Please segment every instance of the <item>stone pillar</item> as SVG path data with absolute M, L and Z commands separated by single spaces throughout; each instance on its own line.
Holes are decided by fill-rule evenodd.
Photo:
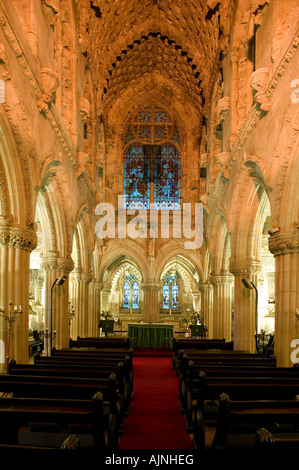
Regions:
M 76 268 L 70 275 L 70 284 L 71 288 L 70 297 L 70 301 L 74 308 L 75 312 L 75 316 L 72 322 L 71 330 L 71 334 L 74 340 L 78 336 L 83 337 L 87 337 L 91 335 L 92 323 L 91 319 L 89 317 L 89 285 L 91 281 L 91 276 L 87 273 L 83 273 L 80 268 Z
M 213 286 L 213 334 L 214 338 L 225 338 L 226 341 L 231 341 L 232 311 L 232 294 L 233 276 L 225 274 L 218 275 L 213 275 L 211 278 L 211 283 Z
M 55 284 L 53 288 L 52 287 L 56 279 L 59 279 L 64 276 L 68 277 L 73 268 L 73 260 L 70 258 L 61 258 L 54 256 L 47 257 L 42 257 L 41 266 L 45 273 L 45 328 L 47 328 L 50 333 L 51 329 L 50 321 L 51 311 L 51 287 L 52 289 L 52 332 L 57 331 L 54 340 L 52 336 L 52 346 L 58 349 L 69 346 L 69 317 L 68 313 L 69 309 L 69 279 L 67 278 L 63 285 L 59 285 Z
M 292 341 L 299 338 L 299 319 L 296 315 L 296 311 L 299 306 L 299 234 L 298 233 L 280 233 L 270 236 L 269 243 L 269 248 L 275 258 L 275 338 L 274 349 L 278 366 L 287 367 L 292 365 L 291 355 L 296 345 L 291 345 Z
M 198 291 L 193 291 L 192 293 L 193 307 L 194 311 L 195 311 L 199 312 L 201 309 L 201 294 L 200 290 Z
M 89 305 L 90 331 L 89 336 L 99 336 L 100 334 L 99 324 L 101 311 L 101 295 L 102 283 L 97 282 L 94 279 L 89 285 Z
M 143 290 L 144 294 L 143 307 L 144 305 L 143 316 L 143 322 L 157 322 L 159 319 L 159 306 L 158 293 L 161 287 L 159 283 L 152 282 L 142 283 L 141 287 Z
M 104 286 L 101 291 L 101 312 L 102 310 L 105 312 L 109 310 L 109 297 L 111 289 L 111 287 L 109 286 Z
M 243 277 L 249 279 L 256 287 L 258 290 L 258 277 L 262 269 L 261 262 L 250 260 L 239 260 L 235 261 L 231 261 L 230 267 L 230 271 L 234 276 L 234 350 L 247 350 L 251 353 L 256 351 L 255 337 L 256 331 L 256 293 L 254 289 L 249 289 L 244 286 L 242 282 Z
M 208 330 L 208 335 L 209 339 L 214 337 L 213 330 L 213 287 L 211 283 L 204 283 L 199 286 L 200 289 L 202 294 L 201 308 L 201 312 L 204 316 L 204 324 L 207 326 Z
M 0 305 L 4 307 L 6 315 L 8 312 L 8 305 L 11 299 L 14 305 L 21 306 L 23 312 L 16 322 L 12 324 L 10 336 L 10 357 L 19 362 L 27 363 L 29 358 L 28 349 L 29 327 L 29 280 L 30 252 L 37 246 L 37 239 L 35 231 L 33 231 L 18 228 L 10 227 L 8 222 L 1 220 L 0 223 Z M 6 357 L 7 356 L 8 324 L 4 318 L 0 317 L 0 332 L 1 346 L 0 370 L 5 369 Z

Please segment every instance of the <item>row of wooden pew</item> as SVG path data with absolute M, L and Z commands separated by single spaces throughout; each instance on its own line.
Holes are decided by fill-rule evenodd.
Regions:
M 222 450 L 246 448 L 262 449 L 294 448 L 299 449 L 299 402 L 297 398 L 299 394 L 299 368 L 297 364 L 292 367 L 277 367 L 275 357 L 262 357 L 247 351 L 194 349 L 178 350 L 175 372 L 179 377 L 179 401 L 181 410 L 185 417 L 187 430 L 192 435 L 194 447 L 202 452 L 208 450 L 214 452 Z
M 33 364 L 19 364 L 10 359 L 8 374 L 0 375 L 0 447 L 23 449 L 28 448 L 61 449 L 91 449 L 99 454 L 104 451 L 116 451 L 119 447 L 119 439 L 122 433 L 126 417 L 129 413 L 133 391 L 133 351 L 127 347 L 127 342 L 113 341 L 109 342 L 104 338 L 103 342 L 99 341 L 97 347 L 53 349 L 50 356 L 35 355 Z

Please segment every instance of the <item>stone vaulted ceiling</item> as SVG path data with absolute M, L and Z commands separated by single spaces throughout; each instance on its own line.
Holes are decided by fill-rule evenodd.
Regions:
M 218 67 L 220 55 L 227 52 L 232 2 L 227 0 L 143 0 L 77 0 L 80 17 L 80 43 L 99 88 L 103 90 L 103 104 L 109 109 L 125 90 L 149 76 L 158 76 L 160 83 L 171 82 L 173 89 L 189 98 L 200 114 L 204 105 L 208 103 L 212 84 Z

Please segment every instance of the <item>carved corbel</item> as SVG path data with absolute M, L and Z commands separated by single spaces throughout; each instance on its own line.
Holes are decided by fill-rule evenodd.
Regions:
M 203 203 L 204 209 L 209 215 L 211 211 L 209 207 L 208 208 L 209 194 L 205 193 L 200 196 L 200 202 Z
M 87 153 L 83 152 L 78 152 L 78 168 L 76 172 L 76 177 L 77 179 L 84 173 L 86 165 L 89 160 L 89 156 Z
M 41 82 L 42 94 L 41 98 L 37 101 L 37 105 L 40 112 L 47 110 L 54 97 L 54 93 L 55 93 L 57 89 L 59 84 L 58 75 L 53 71 L 47 68 L 41 68 Z
M 218 154 L 216 158 L 217 158 L 218 162 L 220 163 L 221 171 L 225 179 L 230 179 L 231 174 L 227 167 L 228 162 L 229 158 L 229 152 L 222 152 Z
M 266 95 L 267 87 L 269 80 L 269 68 L 261 68 L 252 73 L 250 81 L 250 85 L 253 90 L 254 94 L 254 98 L 255 102 L 259 104 L 261 109 L 264 111 L 268 111 L 270 108 L 270 98 Z
M 83 122 L 86 122 L 90 117 L 90 104 L 89 100 L 83 97 L 80 97 L 79 100 L 79 109 Z
M 221 98 L 218 102 L 218 114 L 220 121 L 223 121 L 226 117 L 229 110 L 229 96 L 228 96 Z
M 205 154 L 201 154 L 200 159 L 200 166 L 202 167 L 206 167 L 208 163 L 209 159 L 209 153 L 203 153 Z

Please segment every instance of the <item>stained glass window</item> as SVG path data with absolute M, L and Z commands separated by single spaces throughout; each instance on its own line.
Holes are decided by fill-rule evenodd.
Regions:
M 172 308 L 174 309 L 178 309 L 178 286 L 175 280 L 172 285 Z
M 163 286 L 163 304 L 162 308 L 164 309 L 168 309 L 169 307 L 169 286 L 167 282 L 165 282 Z
M 132 285 L 132 308 L 134 309 L 138 309 L 139 307 L 139 286 L 137 281 L 134 281 Z
M 124 143 L 126 147 L 124 163 L 124 209 L 150 209 L 150 200 L 154 199 L 154 208 L 158 210 L 180 210 L 180 185 L 181 175 L 180 156 L 179 147 L 181 143 L 178 130 L 169 113 L 157 105 L 151 105 L 135 113 L 131 120 L 124 136 Z M 151 180 L 155 183 L 151 189 Z
M 165 309 L 169 309 L 170 295 L 171 297 L 171 308 L 174 309 L 178 309 L 179 307 L 178 295 L 179 291 L 178 285 L 174 276 L 170 275 L 165 278 L 163 286 L 163 299 L 162 308 Z
M 129 309 L 132 301 L 132 309 L 138 309 L 139 307 L 139 284 L 134 275 L 127 275 L 123 287 L 123 308 Z
M 180 209 L 180 162 L 179 153 L 176 147 L 170 144 L 162 145 L 157 152 L 155 160 L 154 192 L 154 209 L 162 209 L 175 210 Z
M 128 281 L 125 281 L 123 287 L 123 308 L 130 308 L 130 285 Z
M 124 164 L 124 201 L 126 209 L 149 209 L 150 195 L 150 163 L 146 156 L 146 151 L 142 144 L 135 144 L 128 147 Z

